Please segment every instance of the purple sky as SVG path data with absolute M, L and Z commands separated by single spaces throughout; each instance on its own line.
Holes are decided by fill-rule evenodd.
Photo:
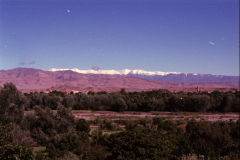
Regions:
M 239 75 L 239 0 L 33 0 L 0 0 L 0 69 L 9 69 L 19 67 L 29 67 L 45 69 L 56 68 L 71 68 L 88 69 L 92 66 L 97 66 L 103 69 L 138 69 L 180 72 L 203 73 L 231 75 Z

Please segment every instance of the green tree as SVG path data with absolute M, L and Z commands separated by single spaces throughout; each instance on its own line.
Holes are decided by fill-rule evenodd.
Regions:
M 76 119 L 76 130 L 82 132 L 87 132 L 87 134 L 90 130 L 90 127 L 86 120 L 82 119 L 78 119 L 77 121 Z
M 34 156 L 32 150 L 26 147 L 22 146 L 17 146 L 12 144 L 8 144 L 6 145 L 0 146 L 0 159 L 3 160 L 33 160 L 34 158 Z
M 10 133 L 12 132 L 12 127 L 16 125 L 1 125 L 0 123 L 0 160 L 23 160 L 21 159 L 32 160 L 33 158 L 33 153 L 30 147 L 22 146 L 22 144 L 16 144 L 15 137 L 14 133 Z
M 21 93 L 16 87 L 13 83 L 6 83 L 0 91 L 0 121 L 7 123 L 11 122 L 18 123 L 18 124 L 22 121 L 24 114 L 24 109 L 25 101 L 24 97 Z
M 132 160 L 138 159 L 139 160 L 144 160 L 148 159 L 155 160 L 166 160 L 174 157 L 172 154 L 176 146 L 175 145 L 168 137 L 167 135 L 162 132 L 153 130 L 136 128 L 133 130 L 131 130 L 115 134 L 110 135 L 110 136 L 106 142 L 107 147 L 108 146 L 110 153 L 113 153 L 106 159 L 110 159 L 125 160 L 125 159 Z

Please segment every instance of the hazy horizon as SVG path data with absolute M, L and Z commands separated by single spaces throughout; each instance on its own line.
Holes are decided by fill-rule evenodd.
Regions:
M 53 68 L 76 68 L 84 70 L 90 69 L 93 65 L 105 70 L 139 69 L 149 71 L 175 72 L 208 74 L 223 75 L 239 75 L 239 1 L 237 0 L 162 0 L 104 0 L 100 1 L 94 0 L 38 0 L 34 1 L 26 0 L 0 0 L 0 70 L 6 70 L 20 67 L 29 68 L 36 68 L 46 70 Z

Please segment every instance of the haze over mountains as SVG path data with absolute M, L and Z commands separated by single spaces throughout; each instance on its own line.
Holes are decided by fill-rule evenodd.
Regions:
M 200 87 L 204 91 L 210 91 L 216 89 L 233 90 L 238 89 L 239 80 L 239 76 L 225 76 L 198 74 L 189 74 L 173 72 L 151 72 L 140 70 L 122 70 L 118 71 L 114 70 L 97 70 L 57 69 L 53 69 L 50 71 L 43 70 L 30 68 L 15 68 L 17 69 L 5 70 L 0 70 L 0 86 L 7 82 L 12 82 L 20 89 L 24 91 L 40 91 L 51 90 L 72 91 L 70 90 L 87 92 L 88 91 L 119 91 L 122 87 L 129 91 L 136 91 L 158 89 L 168 89 L 172 91 L 195 91 L 196 87 Z

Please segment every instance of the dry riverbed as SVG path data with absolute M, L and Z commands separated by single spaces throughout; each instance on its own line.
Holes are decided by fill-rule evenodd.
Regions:
M 206 121 L 210 121 L 214 122 L 217 121 L 236 121 L 238 120 L 240 115 L 237 113 L 204 113 L 184 112 L 137 112 L 129 111 L 123 112 L 103 111 L 99 111 L 79 110 L 72 110 L 73 114 L 76 118 L 88 120 L 102 119 L 117 120 L 135 120 L 143 118 L 150 118 L 157 117 L 169 120 L 185 120 Z M 25 115 L 33 113 L 33 111 L 25 111 L 24 113 Z M 56 113 L 56 110 L 52 112 Z
M 119 120 L 119 119 L 123 120 L 125 119 L 134 120 L 142 118 L 153 117 L 157 117 L 172 120 L 187 120 L 206 121 L 237 121 L 239 118 L 239 114 L 237 113 L 200 113 L 180 112 L 129 112 L 131 111 L 126 112 L 122 112 L 102 111 L 84 111 L 76 110 L 78 111 L 73 111 L 74 116 L 77 118 L 81 118 L 86 120 L 103 119 Z

